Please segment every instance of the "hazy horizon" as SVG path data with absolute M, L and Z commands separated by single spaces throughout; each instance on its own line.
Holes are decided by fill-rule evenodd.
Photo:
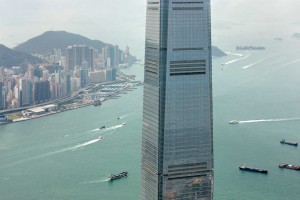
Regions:
M 121 0 L 95 0 L 77 1 L 66 0 L 62 1 L 56 0 L 49 1 L 29 0 L 24 1 L 20 0 L 0 0 L 1 5 L 4 8 L 0 14 L 0 43 L 12 48 L 32 38 L 50 30 L 58 31 L 62 30 L 73 33 L 82 35 L 91 39 L 96 39 L 107 43 L 118 44 L 121 49 L 125 49 L 126 45 L 130 46 L 132 54 L 142 57 L 144 53 L 145 22 L 146 8 L 146 0 L 127 0 L 126 2 Z M 212 3 L 212 37 L 214 45 L 236 38 L 237 36 L 246 42 L 251 41 L 262 40 L 269 37 L 289 37 L 296 32 L 300 32 L 300 17 L 297 13 L 300 6 L 300 1 L 294 0 L 281 0 L 273 1 L 269 0 L 261 1 L 234 0 L 230 1 L 220 0 L 215 0 L 210 2 Z

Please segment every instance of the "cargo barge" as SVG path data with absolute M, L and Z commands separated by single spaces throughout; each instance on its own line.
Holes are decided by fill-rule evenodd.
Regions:
M 243 165 L 239 167 L 240 170 L 245 171 L 253 172 L 258 173 L 268 174 L 268 170 L 261 169 L 255 168 L 253 168 L 247 167 Z

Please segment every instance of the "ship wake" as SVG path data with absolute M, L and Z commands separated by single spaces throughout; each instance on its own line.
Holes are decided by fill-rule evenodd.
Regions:
M 66 152 L 71 151 L 81 150 L 85 148 L 86 146 L 94 144 L 102 140 L 101 138 L 97 138 L 84 143 L 80 144 L 70 147 L 65 148 L 60 150 L 54 151 L 48 153 L 33 157 L 21 160 L 17 162 L 4 166 L 0 167 L 0 169 L 11 167 L 27 162 L 43 158 L 54 155 Z
M 253 120 L 249 120 L 239 121 L 240 124 L 247 123 L 252 123 L 267 122 L 278 122 L 287 121 L 291 121 L 300 120 L 300 118 L 287 118 L 283 119 L 265 119 Z
M 266 57 L 259 60 L 258 61 L 243 67 L 241 68 L 243 69 L 247 69 L 258 64 L 259 64 L 268 59 L 275 56 L 276 55 L 272 55 L 267 57 Z
M 106 179 L 96 180 L 91 181 L 80 183 L 81 184 L 95 184 L 105 182 L 107 182 L 111 179 L 108 178 L 104 178 Z
M 249 58 L 250 54 L 245 56 L 244 57 L 232 60 L 225 63 L 224 64 L 224 65 L 228 65 L 239 61 L 242 60 Z

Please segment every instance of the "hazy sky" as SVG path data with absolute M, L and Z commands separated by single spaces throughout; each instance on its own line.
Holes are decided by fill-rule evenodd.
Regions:
M 0 0 L 1 9 L 0 16 L 0 43 L 12 47 L 44 32 L 48 30 L 62 30 L 83 35 L 92 39 L 97 39 L 114 44 L 119 44 L 120 48 L 124 49 L 126 45 L 130 45 L 132 53 L 139 56 L 143 56 L 145 22 L 146 0 Z M 290 35 L 295 32 L 300 32 L 300 16 L 299 12 L 300 4 L 300 0 L 212 0 L 213 43 L 218 43 L 239 36 L 250 37 L 254 38 L 268 35 L 281 37 Z

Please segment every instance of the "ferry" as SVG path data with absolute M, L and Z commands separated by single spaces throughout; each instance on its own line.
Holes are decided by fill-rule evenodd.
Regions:
M 110 175 L 109 180 L 111 181 L 125 177 L 126 177 L 128 176 L 128 172 L 126 171 L 124 172 L 122 172 L 118 174 L 114 175 Z
M 7 124 L 8 122 L 7 117 L 5 115 L 1 114 L 0 115 L 0 124 Z
M 100 126 L 99 129 L 105 129 L 107 127 L 104 125 L 102 126 Z
M 280 165 L 279 163 L 279 168 L 284 168 L 294 170 L 300 170 L 300 166 L 298 165 L 294 165 L 285 163 L 281 163 Z
M 228 123 L 230 124 L 239 124 L 239 121 L 235 120 L 233 120 Z
M 268 174 L 268 170 L 261 169 L 255 168 L 253 168 L 247 167 L 243 165 L 238 167 L 240 168 L 239 169 L 243 171 L 246 171 L 259 173 Z
M 282 144 L 286 144 L 296 146 L 298 146 L 298 143 L 297 142 L 293 142 L 287 141 L 284 139 L 283 139 L 279 142 Z

